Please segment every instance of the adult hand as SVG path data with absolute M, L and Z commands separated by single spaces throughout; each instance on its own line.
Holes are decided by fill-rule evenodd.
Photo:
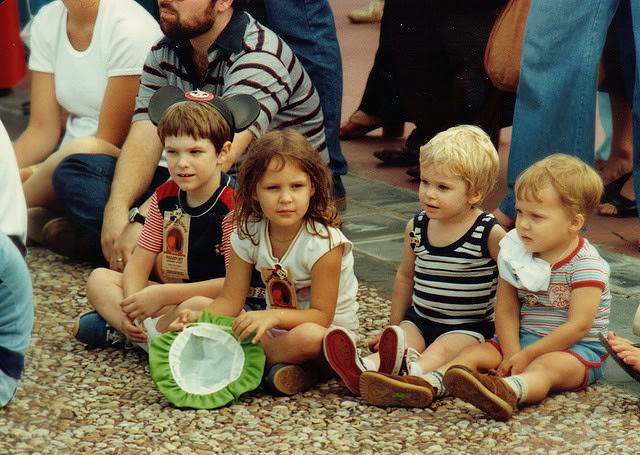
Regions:
M 239 315 L 235 320 L 232 326 L 234 334 L 241 340 L 243 340 L 255 332 L 255 335 L 252 340 L 252 343 L 255 344 L 259 342 L 268 330 L 277 326 L 280 322 L 280 320 L 275 312 L 270 310 L 261 310 L 255 311 L 245 312 Z
M 101 245 L 103 254 L 105 258 L 109 263 L 111 269 L 120 272 L 124 269 L 125 261 L 125 257 L 115 250 L 115 244 L 128 224 L 127 212 L 124 210 L 119 210 L 107 204 L 104 213 L 101 235 Z
M 139 237 L 143 227 L 140 223 L 127 223 L 124 228 L 120 236 L 116 240 L 112 248 L 112 255 L 110 259 L 110 265 L 113 270 L 123 271 L 136 246 Z M 114 266 L 120 268 L 114 268 Z
M 164 296 L 167 294 L 162 292 L 162 287 L 159 285 L 151 285 L 125 298 L 120 304 L 123 311 L 128 315 L 129 319 L 134 320 L 142 321 L 147 318 L 152 316 L 165 305 Z
M 123 316 L 122 327 L 123 332 L 127 338 L 133 342 L 143 343 L 148 341 L 147 335 L 143 329 L 137 326 L 127 316 Z

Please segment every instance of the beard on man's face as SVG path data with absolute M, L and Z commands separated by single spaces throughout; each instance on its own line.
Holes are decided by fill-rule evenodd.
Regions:
M 182 40 L 191 39 L 195 38 L 207 32 L 212 28 L 215 21 L 215 15 L 213 7 L 215 2 L 211 2 L 205 11 L 200 15 L 196 16 L 188 22 L 182 21 L 179 13 L 171 7 L 160 4 L 161 8 L 167 9 L 173 13 L 172 17 L 166 18 L 160 16 L 160 27 L 163 33 L 170 38 Z

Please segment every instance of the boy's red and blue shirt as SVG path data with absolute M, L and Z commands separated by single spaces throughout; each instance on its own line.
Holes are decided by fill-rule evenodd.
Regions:
M 205 203 L 197 207 L 190 207 L 187 202 L 185 192 L 180 190 L 175 182 L 170 181 L 157 188 L 152 197 L 143 230 L 138 241 L 138 246 L 154 253 L 161 253 L 163 245 L 163 221 L 165 212 L 171 212 L 179 210 L 190 215 L 189 240 L 187 257 L 189 282 L 201 281 L 225 276 L 225 258 L 224 251 L 229 245 L 228 239 L 233 226 L 227 223 L 223 225 L 223 219 L 234 208 L 234 191 L 232 185 L 232 178 L 221 172 L 221 182 L 219 187 Z

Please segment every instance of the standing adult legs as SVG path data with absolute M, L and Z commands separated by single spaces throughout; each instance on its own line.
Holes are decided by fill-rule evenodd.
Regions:
M 532 3 L 525 32 L 520 77 L 514 114 L 513 131 L 507 174 L 508 193 L 500 206 L 500 211 L 512 220 L 506 220 L 502 215 L 500 221 L 507 224 L 515 218 L 515 203 L 513 188 L 517 176 L 531 164 L 554 152 L 562 152 L 576 156 L 588 163 L 593 163 L 597 67 L 609 26 L 619 0 L 596 0 L 589 2 L 578 0 L 537 0 Z

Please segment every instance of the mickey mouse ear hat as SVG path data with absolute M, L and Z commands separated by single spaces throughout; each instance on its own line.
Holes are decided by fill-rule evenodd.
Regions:
M 258 387 L 262 379 L 265 362 L 265 354 L 261 344 L 251 344 L 251 337 L 239 342 L 231 330 L 234 318 L 212 315 L 205 311 L 195 324 L 190 324 L 181 332 L 169 332 L 154 338 L 151 343 L 149 353 L 150 372 L 153 380 L 162 394 L 175 406 L 202 409 L 213 409 L 223 406 L 236 399 L 241 395 Z
M 250 126 L 255 120 L 259 114 L 260 110 L 260 106 L 255 98 L 249 95 L 243 94 L 232 95 L 226 98 L 218 97 L 208 92 L 197 90 L 185 92 L 174 86 L 163 86 L 156 91 L 149 101 L 148 112 L 151 121 L 157 125 L 168 108 L 173 104 L 184 101 L 189 101 L 206 102 L 213 106 L 225 119 L 231 128 L 231 141 L 235 132 L 241 132 Z

